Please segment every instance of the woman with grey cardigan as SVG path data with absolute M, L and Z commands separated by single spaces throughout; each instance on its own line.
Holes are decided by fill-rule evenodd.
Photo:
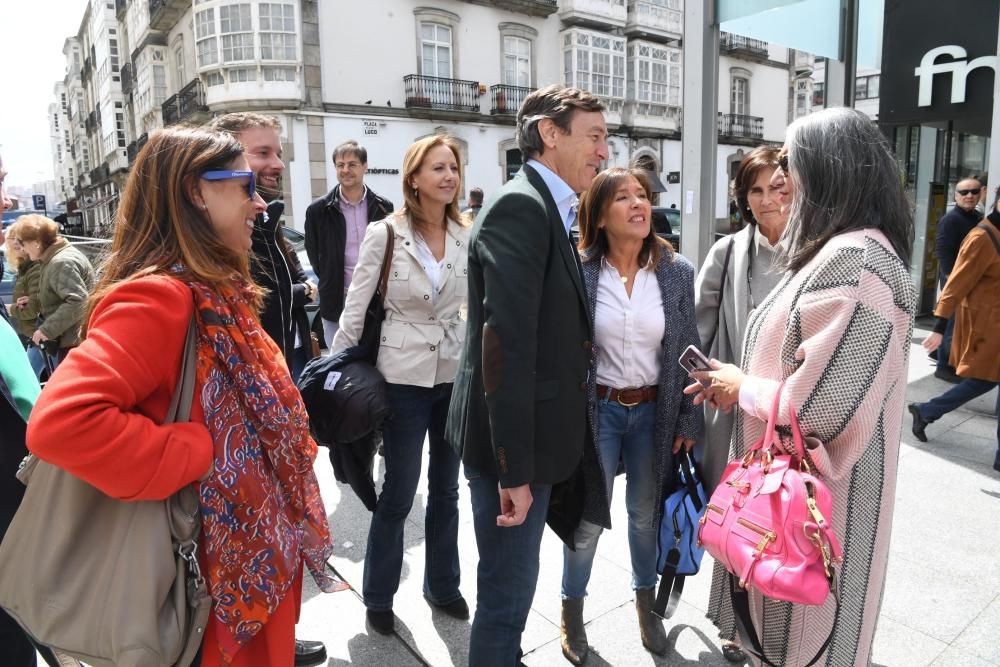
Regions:
M 593 438 L 585 449 L 582 467 L 586 485 L 583 519 L 574 536 L 575 551 L 565 547 L 562 592 L 561 646 L 564 656 L 574 664 L 582 664 L 589 650 L 581 613 L 601 530 L 611 527 L 610 500 L 620 461 L 626 471 L 626 500 L 632 579 L 642 643 L 651 652 L 662 655 L 668 648 L 662 621 L 651 613 L 656 582 L 657 533 L 667 484 L 672 477 L 673 455 L 683 447 L 690 451 L 701 430 L 702 412 L 681 394 L 688 377 L 676 360 L 687 346 L 698 342 L 694 316 L 693 267 L 652 230 L 649 186 L 643 171 L 614 167 L 599 174 L 582 198 L 579 214 L 583 274 L 594 338 L 588 384 L 588 418 Z
M 773 268 L 777 243 L 788 220 L 789 196 L 782 177 L 771 180 L 778 168 L 778 150 L 767 147 L 758 147 L 745 156 L 739 167 L 733 183 L 734 198 L 742 216 L 749 224 L 742 230 L 717 241 L 709 251 L 695 284 L 697 325 L 705 356 L 740 366 L 742 359 L 742 348 L 746 324 L 750 314 L 776 286 L 783 274 Z M 715 488 L 730 457 L 730 444 L 734 419 L 734 413 L 708 409 L 705 415 L 705 433 L 701 455 L 705 489 L 709 495 Z M 727 581 L 725 569 L 716 564 L 708 615 L 720 629 L 725 657 L 735 663 L 746 658 L 735 640 L 735 628 L 727 591 L 723 586 Z

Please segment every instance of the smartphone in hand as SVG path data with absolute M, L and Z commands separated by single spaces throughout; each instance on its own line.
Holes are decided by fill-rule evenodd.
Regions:
M 684 370 L 688 374 L 695 371 L 710 371 L 711 369 L 708 358 L 694 345 L 690 345 L 684 351 L 678 360 L 679 364 Z M 707 388 L 711 385 L 710 384 L 707 380 L 700 383 Z

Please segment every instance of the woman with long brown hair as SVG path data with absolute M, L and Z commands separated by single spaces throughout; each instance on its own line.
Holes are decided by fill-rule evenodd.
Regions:
M 57 370 L 34 408 L 27 442 L 30 451 L 121 500 L 163 499 L 189 483 L 199 486 L 202 524 L 198 555 L 213 601 L 212 618 L 206 630 L 201 665 L 290 666 L 294 664 L 294 627 L 300 606 L 303 566 L 307 566 L 322 589 L 334 588 L 324 564 L 333 551 L 326 515 L 312 468 L 316 447 L 309 435 L 305 410 L 277 347 L 262 330 L 257 314 L 262 295 L 249 277 L 248 254 L 254 217 L 265 208 L 239 142 L 230 136 L 192 129 L 165 129 L 154 134 L 138 156 L 121 198 L 111 252 L 89 304 L 85 339 Z M 190 423 L 161 424 L 179 378 L 182 352 L 192 317 L 197 331 L 197 377 Z
M 457 541 L 459 457 L 443 437 L 452 389 L 465 332 L 464 310 L 467 302 L 468 221 L 458 209 L 462 178 L 461 155 L 456 141 L 445 135 L 435 135 L 418 140 L 408 148 L 403 161 L 404 207 L 383 221 L 368 225 L 332 348 L 333 354 L 357 344 L 363 329 L 365 312 L 378 283 L 390 232 L 394 238 L 377 366 L 387 382 L 388 398 L 392 413 L 383 430 L 385 478 L 370 527 L 365 560 L 363 590 L 369 625 L 383 635 L 394 631 L 393 598 L 398 589 L 403 556 L 404 525 L 419 482 L 425 436 L 429 444 L 428 494 L 425 521 L 426 555 L 423 594 L 430 604 L 453 618 L 468 619 L 470 611 L 459 589 L 460 573 Z
M 668 647 L 662 623 L 652 612 L 656 582 L 657 533 L 667 482 L 673 477 L 673 457 L 683 448 L 690 451 L 701 429 L 702 413 L 682 393 L 687 375 L 676 361 L 688 345 L 699 345 L 694 313 L 693 266 L 655 233 L 651 225 L 651 191 L 643 170 L 612 168 L 599 174 L 581 199 L 579 217 L 581 237 L 579 245 L 594 341 L 588 383 L 588 417 L 593 437 L 582 463 L 587 489 L 582 520 L 574 536 L 575 550 L 564 547 L 561 637 L 562 654 L 573 664 L 583 664 L 589 649 L 581 614 L 598 542 L 603 529 L 611 527 L 610 505 L 616 472 L 622 460 L 626 474 L 626 501 L 632 572 L 641 641 L 650 652 L 663 655 Z

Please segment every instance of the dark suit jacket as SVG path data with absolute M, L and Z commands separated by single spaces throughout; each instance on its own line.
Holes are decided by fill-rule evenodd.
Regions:
M 468 465 L 497 475 L 503 488 L 531 483 L 552 484 L 568 479 L 581 459 L 586 433 L 586 386 L 592 339 L 577 255 L 567 235 L 555 203 L 540 175 L 527 165 L 483 207 L 471 232 L 468 266 L 469 286 L 467 333 L 452 396 L 446 436 Z

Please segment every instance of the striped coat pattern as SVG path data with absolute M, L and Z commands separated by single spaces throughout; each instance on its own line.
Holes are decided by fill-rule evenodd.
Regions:
M 750 317 L 743 349 L 743 372 L 760 380 L 752 413 L 739 410 L 734 431 L 734 453 L 740 457 L 762 433 L 776 390 L 784 380 L 778 424 L 789 425 L 789 402 L 796 407 L 804 436 L 811 436 L 807 457 L 831 490 L 834 499 L 833 526 L 844 547 L 844 560 L 838 570 L 842 609 L 836 614 L 832 595 L 823 606 L 811 607 L 770 600 L 751 590 L 751 612 L 769 660 L 791 667 L 808 663 L 833 628 L 833 636 L 825 657 L 816 664 L 831 667 L 868 665 L 881 600 L 888 555 L 908 357 L 916 295 L 907 268 L 881 231 L 866 229 L 835 236 L 800 271 L 788 275 Z M 732 610 L 728 598 L 728 578 L 715 577 L 709 606 L 724 634 L 732 627 Z

